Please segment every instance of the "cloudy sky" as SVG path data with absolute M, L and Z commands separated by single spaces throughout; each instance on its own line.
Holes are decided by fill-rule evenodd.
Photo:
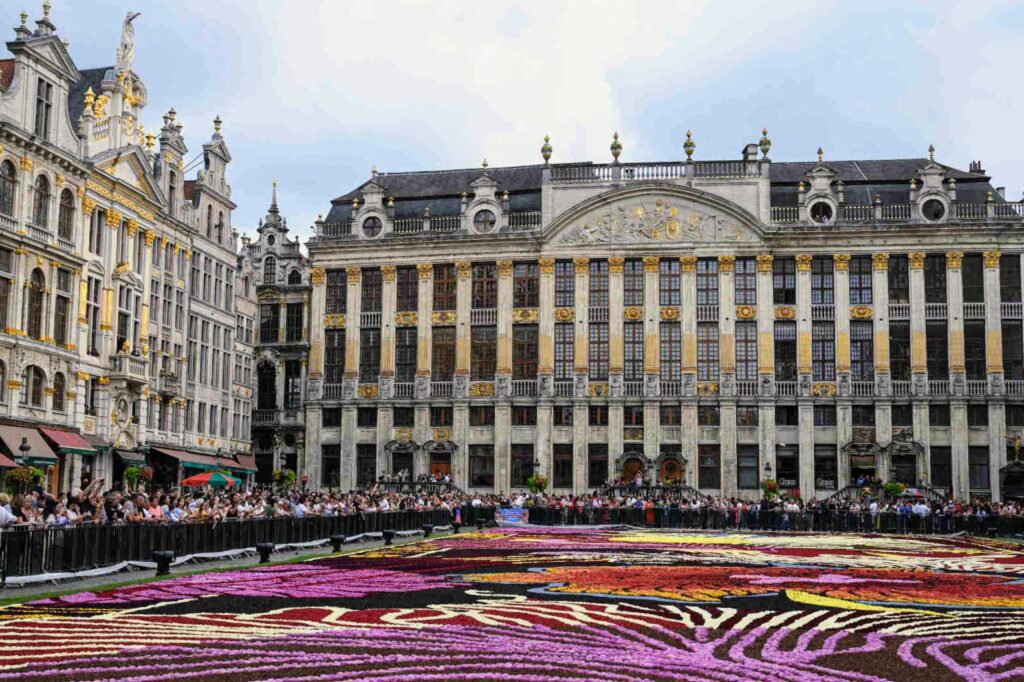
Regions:
M 812 159 L 819 144 L 829 159 L 923 157 L 934 142 L 940 161 L 963 168 L 977 158 L 1011 198 L 1019 200 L 1024 184 L 1020 119 L 1024 101 L 1020 64 L 1024 62 L 1024 4 L 1020 0 L 916 3 L 860 1 L 762 2 L 721 0 L 661 2 L 521 0 L 515 3 L 328 0 L 53 0 L 53 20 L 80 68 L 111 65 L 126 10 L 136 10 L 136 68 L 149 88 L 146 128 L 159 127 L 161 113 L 175 106 L 192 153 L 199 152 L 219 113 L 234 161 L 230 170 L 237 228 L 251 233 L 267 207 L 272 180 L 280 182 L 280 202 L 294 233 L 307 237 L 317 213 L 326 213 L 330 200 L 366 179 L 373 164 L 384 171 L 478 166 L 485 156 L 492 166 L 537 163 L 544 134 L 551 135 L 555 161 L 608 161 L 612 132 L 621 133 L 624 160 L 680 160 L 685 130 L 694 130 L 698 159 L 733 159 L 768 126 L 775 160 Z M 14 27 L 20 7 L 6 0 L 4 17 Z M 33 22 L 41 11 L 24 0 Z

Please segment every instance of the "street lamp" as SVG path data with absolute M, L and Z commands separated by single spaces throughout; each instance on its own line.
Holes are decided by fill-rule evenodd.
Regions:
M 772 480 L 772 467 L 770 461 L 766 460 L 764 465 L 765 481 Z
M 23 437 L 19 450 L 21 454 L 22 459 L 27 463 L 31 451 L 31 447 L 27 441 L 27 437 Z

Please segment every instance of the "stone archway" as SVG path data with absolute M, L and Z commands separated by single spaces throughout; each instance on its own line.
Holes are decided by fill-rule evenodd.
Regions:
M 884 453 L 888 467 L 888 481 L 903 483 L 909 487 L 917 487 L 927 470 L 924 459 L 925 449 L 923 445 L 913 440 L 913 433 L 908 428 L 894 434 L 892 440 L 884 449 Z
M 386 443 L 384 447 L 387 457 L 388 473 L 402 480 L 414 480 L 417 473 L 415 467 L 415 453 L 420 450 L 420 445 L 410 440 L 393 440 Z

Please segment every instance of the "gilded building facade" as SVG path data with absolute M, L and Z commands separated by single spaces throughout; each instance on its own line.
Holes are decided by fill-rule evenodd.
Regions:
M 2 467 L 31 463 L 46 471 L 51 489 L 66 489 L 95 476 L 118 481 L 128 466 L 149 465 L 158 484 L 174 484 L 187 472 L 225 464 L 243 475 L 254 472 L 246 423 L 253 390 L 232 373 L 237 353 L 252 353 L 252 343 L 236 346 L 236 300 L 246 297 L 238 292 L 237 234 L 231 226 L 232 201 L 226 171 L 231 158 L 217 118 L 200 155 L 190 159 L 174 109 L 162 116 L 162 126 L 151 132 L 142 127 L 148 87 L 133 67 L 135 13 L 124 20 L 113 66 L 79 70 L 57 32 L 48 2 L 32 30 L 24 13 L 9 47 L 12 57 L 0 62 L 0 246 L 0 358 L 3 373 Z
M 767 476 L 806 498 L 823 497 L 872 478 L 1000 499 L 1000 471 L 1016 454 L 1024 424 L 1024 353 L 1021 298 L 1022 204 L 1007 200 L 976 161 L 964 172 L 928 156 L 899 160 L 833 161 L 771 162 L 768 131 L 733 160 L 698 161 L 696 139 L 687 133 L 678 162 L 627 163 L 617 134 L 611 145 L 611 163 L 553 163 L 551 143 L 542 146 L 542 165 L 372 175 L 365 183 L 335 199 L 308 245 L 312 269 L 305 455 L 297 464 L 313 480 L 349 487 L 388 474 L 448 474 L 466 490 L 523 489 L 532 473 L 544 474 L 553 490 L 581 492 L 616 480 L 675 481 L 708 493 L 752 497 Z

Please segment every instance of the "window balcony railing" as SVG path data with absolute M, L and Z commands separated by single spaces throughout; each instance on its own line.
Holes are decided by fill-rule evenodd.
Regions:
M 624 381 L 624 395 L 627 397 L 643 397 L 643 389 L 644 383 L 641 381 Z
M 362 328 L 379 328 L 381 325 L 382 313 L 378 311 L 379 312 L 361 312 L 360 317 L 360 324 Z
M 558 397 L 573 397 L 573 382 L 571 381 L 560 380 L 554 382 L 555 394 Z
M 816 304 L 811 306 L 812 320 L 821 321 L 834 320 L 834 304 Z
M 910 307 L 909 303 L 889 303 L 889 316 L 890 320 L 909 320 L 910 316 Z
M 394 385 L 395 397 L 402 399 L 412 399 L 415 395 L 415 383 L 411 382 L 396 382 Z
M 1024 317 L 1024 305 L 1020 302 L 1001 302 L 1001 317 L 1004 319 L 1019 319 Z
M 967 380 L 967 391 L 969 396 L 977 397 L 984 396 L 987 392 L 988 381 L 984 380 Z
M 940 320 L 948 318 L 948 307 L 946 303 L 926 303 L 925 308 L 925 318 L 931 320 Z
M 18 223 L 17 224 L 17 220 L 12 217 L 6 215 L 0 212 L 0 229 L 7 230 L 11 232 L 16 232 Z
M 944 396 L 949 395 L 949 380 L 929 380 L 929 393 L 933 396 Z
M 497 325 L 497 308 L 473 308 L 470 316 L 472 325 Z
M 111 378 L 116 378 L 130 380 L 136 382 L 145 383 L 149 379 L 147 369 L 148 362 L 145 358 L 124 353 L 117 353 L 111 359 Z
M 783 397 L 795 397 L 797 393 L 797 382 L 793 381 L 776 381 L 775 385 L 776 387 L 776 395 Z
M 870 397 L 874 395 L 875 383 L 872 381 L 852 381 L 852 393 L 854 397 Z
M 329 383 L 323 385 L 323 397 L 326 399 L 340 399 L 343 394 L 343 384 L 339 383 Z
M 1016 397 L 1024 396 L 1024 381 L 1020 380 L 1010 380 L 1005 382 L 1006 395 Z
M 663 380 L 660 385 L 661 391 L 663 397 L 679 397 L 681 394 L 681 381 L 675 380 L 667 381 Z
M 757 397 L 757 381 L 736 381 L 737 396 L 742 397 Z
M 524 379 L 522 380 L 513 380 L 511 383 L 512 393 L 513 397 L 537 396 L 537 383 L 536 379 Z
M 985 308 L 985 304 L 982 302 L 969 302 L 963 304 L 963 315 L 964 319 L 985 319 L 986 315 Z
M 904 380 L 893 380 L 891 383 L 893 396 L 898 397 L 908 397 L 911 393 L 911 382 Z
M 450 398 L 453 394 L 453 382 L 449 381 L 433 381 L 431 384 L 431 396 L 437 398 Z
M 260 424 L 272 423 L 276 421 L 277 415 L 277 411 L 272 409 L 258 409 L 253 412 L 253 423 Z

